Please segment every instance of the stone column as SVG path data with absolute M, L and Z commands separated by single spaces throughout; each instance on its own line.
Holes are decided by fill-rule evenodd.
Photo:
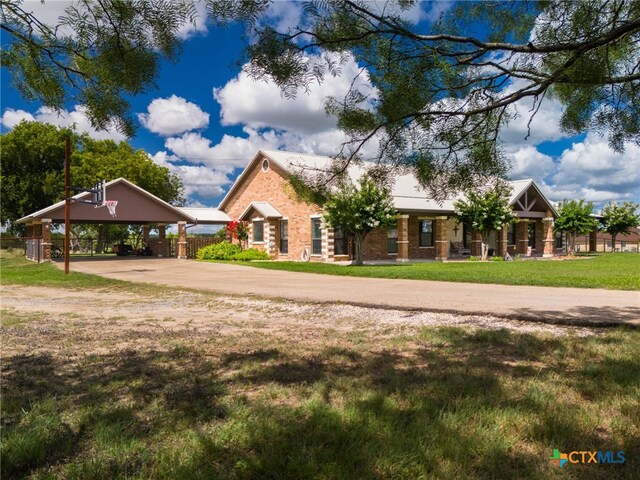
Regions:
M 528 255 L 528 219 L 520 219 L 516 225 L 516 253 L 522 255 Z
M 503 257 L 507 256 L 508 250 L 508 226 L 504 225 L 501 230 L 496 231 L 496 238 L 497 242 L 496 249 L 496 255 Z
M 148 225 L 143 225 L 142 228 L 142 241 L 144 245 L 144 246 L 148 246 L 149 242 L 150 230 L 150 226 Z
M 471 248 L 470 248 L 472 256 L 476 256 L 480 257 L 482 253 L 482 242 L 481 233 L 479 232 L 475 232 L 475 230 L 472 234 Z
M 177 253 L 177 259 L 187 259 L 187 246 L 186 225 L 186 221 L 178 221 L 178 230 Z
M 543 247 L 543 257 L 554 257 L 554 248 L 555 242 L 553 228 L 554 222 L 554 218 L 550 214 L 549 210 L 546 215 L 549 215 L 542 220 L 543 225 L 543 229 L 542 234 L 544 246 Z
M 396 259 L 397 262 L 409 262 L 409 215 L 398 215 L 397 219 L 398 237 L 397 243 L 398 245 L 398 253 Z
M 51 251 L 52 247 L 51 238 L 51 219 L 42 219 L 42 235 L 41 246 L 42 256 L 41 261 L 46 262 L 51 261 Z
M 166 235 L 166 225 L 164 224 L 159 224 L 158 227 L 158 252 L 157 256 L 159 257 L 163 257 L 164 255 L 164 246 Z
M 588 249 L 590 253 L 595 253 L 597 250 L 597 235 L 598 231 L 597 228 L 593 228 L 595 229 L 589 233 L 589 237 L 588 242 L 589 242 Z M 606 242 L 605 245 L 606 247 Z
M 34 239 L 33 243 L 34 247 L 32 251 L 32 256 L 33 254 L 32 260 L 39 262 L 42 261 L 42 248 L 41 244 L 42 240 L 42 223 L 38 220 L 33 222 L 33 231 L 32 238 Z
M 447 260 L 448 254 L 447 242 L 446 237 L 446 232 L 447 216 L 440 216 L 435 218 L 434 227 L 434 235 L 435 255 L 435 259 L 441 261 Z
M 543 254 L 544 246 L 543 227 L 543 223 L 542 219 L 535 219 L 535 235 L 534 242 L 536 255 L 540 255 Z

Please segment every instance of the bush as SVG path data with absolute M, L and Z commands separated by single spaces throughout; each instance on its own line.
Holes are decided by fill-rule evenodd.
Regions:
M 231 260 L 240 261 L 265 260 L 269 260 L 269 255 L 264 251 L 259 250 L 252 248 L 250 248 L 234 255 L 231 258 Z
M 480 261 L 480 257 L 476 256 L 469 256 L 468 260 L 474 262 Z
M 505 261 L 505 259 L 503 257 L 499 256 L 494 256 L 490 258 L 490 260 L 496 262 Z
M 230 243 L 227 240 L 219 243 L 201 248 L 196 252 L 196 257 L 201 260 L 230 260 L 235 255 L 241 252 L 241 249 L 239 245 Z

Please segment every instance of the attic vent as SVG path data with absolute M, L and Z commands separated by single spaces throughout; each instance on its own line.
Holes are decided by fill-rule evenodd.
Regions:
M 267 172 L 269 169 L 269 161 L 266 159 L 264 159 L 262 163 L 262 170 L 263 172 Z

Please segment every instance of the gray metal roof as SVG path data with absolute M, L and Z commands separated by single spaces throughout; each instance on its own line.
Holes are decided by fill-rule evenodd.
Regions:
M 178 207 L 181 211 L 195 219 L 196 223 L 201 224 L 216 224 L 227 223 L 231 221 L 230 217 L 224 212 L 216 208 L 196 207 Z
M 270 203 L 262 201 L 257 201 L 251 203 L 243 212 L 240 216 L 240 219 L 244 219 L 247 213 L 252 209 L 256 210 L 260 215 L 266 219 L 274 218 L 278 219 L 284 216 L 274 207 Z

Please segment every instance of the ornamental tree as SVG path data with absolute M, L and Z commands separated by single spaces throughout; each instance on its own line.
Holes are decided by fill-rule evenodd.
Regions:
M 602 214 L 603 231 L 612 235 L 612 248 L 615 250 L 616 235 L 621 234 L 629 234 L 631 228 L 640 226 L 640 214 L 635 214 L 640 205 L 632 202 L 626 202 L 619 204 L 616 202 L 610 203 L 604 207 Z
M 232 220 L 226 227 L 226 231 L 228 235 L 233 242 L 234 239 L 238 240 L 241 250 L 248 240 L 249 232 L 249 227 L 247 222 L 240 220 Z
M 554 228 L 555 232 L 563 232 L 567 234 L 568 240 L 568 253 L 573 256 L 575 252 L 575 240 L 577 235 L 586 235 L 597 227 L 597 220 L 592 216 L 593 208 L 592 202 L 587 203 L 582 199 L 561 202 L 557 209 L 559 216 L 555 221 Z
M 472 230 L 481 234 L 482 247 L 481 260 L 487 260 L 488 256 L 488 242 L 490 231 L 501 230 L 505 224 L 511 223 L 515 222 L 517 218 L 509 204 L 507 193 L 504 188 L 496 187 L 480 193 L 476 193 L 472 191 L 467 193 L 466 200 L 459 200 L 455 202 L 455 217 L 458 222 L 468 225 Z
M 370 177 L 364 176 L 360 179 L 358 187 L 349 181 L 343 181 L 339 188 L 334 192 L 330 193 L 324 207 L 323 221 L 331 228 L 341 227 L 342 231 L 353 236 L 355 247 L 355 265 L 363 265 L 363 246 L 366 236 L 376 228 L 388 228 L 396 224 L 397 212 L 392 203 L 392 199 L 389 189 L 378 185 Z

